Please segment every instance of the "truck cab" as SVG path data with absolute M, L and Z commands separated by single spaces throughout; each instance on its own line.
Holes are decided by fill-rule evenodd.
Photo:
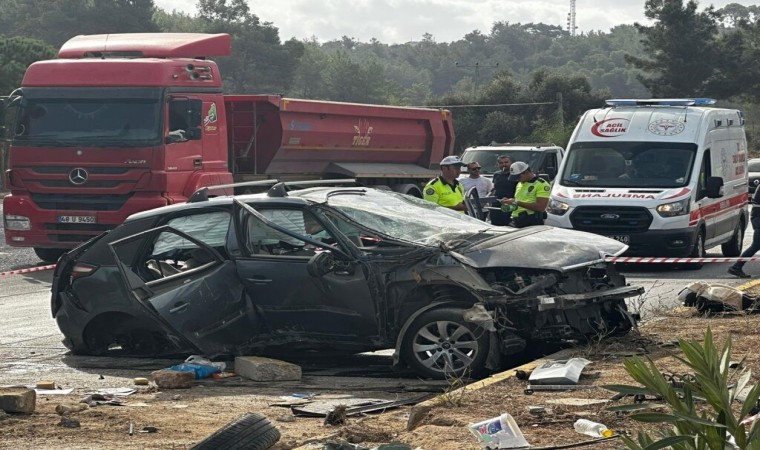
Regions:
M 230 54 L 230 36 L 199 34 L 167 35 L 166 39 L 157 40 L 147 35 L 135 34 L 126 39 L 108 39 L 113 35 L 79 36 L 68 41 L 59 52 L 59 59 L 34 63 L 27 69 L 20 88 L 7 101 L 16 122 L 8 137 L 12 138 L 6 184 L 11 193 L 3 200 L 6 242 L 12 246 L 33 247 L 40 259 L 53 262 L 66 250 L 120 224 L 129 214 L 186 200 L 199 186 L 232 182 L 228 164 L 221 77 L 216 64 L 204 57 Z

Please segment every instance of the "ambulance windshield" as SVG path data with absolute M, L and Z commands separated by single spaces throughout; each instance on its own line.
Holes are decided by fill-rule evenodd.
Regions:
M 693 175 L 693 169 L 697 146 L 691 143 L 640 142 L 576 142 L 568 149 L 567 161 L 560 178 L 560 185 L 575 187 L 611 187 L 672 188 L 686 186 Z

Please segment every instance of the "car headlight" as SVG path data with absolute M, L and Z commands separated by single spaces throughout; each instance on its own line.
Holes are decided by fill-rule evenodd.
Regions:
M 547 208 L 547 213 L 555 215 L 560 216 L 564 215 L 569 209 L 569 205 L 563 202 L 556 200 L 552 198 L 548 203 Z
M 5 229 L 10 230 L 18 231 L 29 230 L 31 229 L 31 222 L 29 218 L 24 216 L 13 215 L 7 214 L 9 215 L 4 215 Z
M 689 205 L 690 199 L 688 198 L 683 200 L 671 203 L 663 204 L 656 207 L 656 211 L 663 217 L 673 217 L 683 215 L 689 213 Z

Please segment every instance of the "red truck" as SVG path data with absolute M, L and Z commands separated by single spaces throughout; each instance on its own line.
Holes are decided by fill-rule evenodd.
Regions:
M 438 162 L 453 152 L 454 136 L 449 110 L 343 103 L 284 98 L 277 95 L 223 95 L 220 70 L 208 57 L 231 55 L 231 37 L 226 34 L 119 34 L 78 36 L 63 44 L 55 60 L 36 62 L 27 69 L 21 86 L 6 101 L 14 120 L 5 186 L 11 193 L 2 200 L 6 241 L 10 246 L 31 247 L 44 261 L 54 261 L 67 249 L 119 224 L 132 213 L 183 201 L 203 186 L 267 179 L 294 180 L 332 178 L 354 178 L 366 185 L 377 185 L 421 197 L 421 184 L 435 176 Z

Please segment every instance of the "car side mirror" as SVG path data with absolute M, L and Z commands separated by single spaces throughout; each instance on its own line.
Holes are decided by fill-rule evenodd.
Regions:
M 721 198 L 724 194 L 723 188 L 724 186 L 724 182 L 722 177 L 710 177 L 706 179 L 705 188 L 705 193 L 706 197 L 711 198 Z
M 333 271 L 337 268 L 337 261 L 335 257 L 331 252 L 325 251 L 321 251 L 312 256 L 307 264 L 307 271 L 311 277 L 321 277 Z

